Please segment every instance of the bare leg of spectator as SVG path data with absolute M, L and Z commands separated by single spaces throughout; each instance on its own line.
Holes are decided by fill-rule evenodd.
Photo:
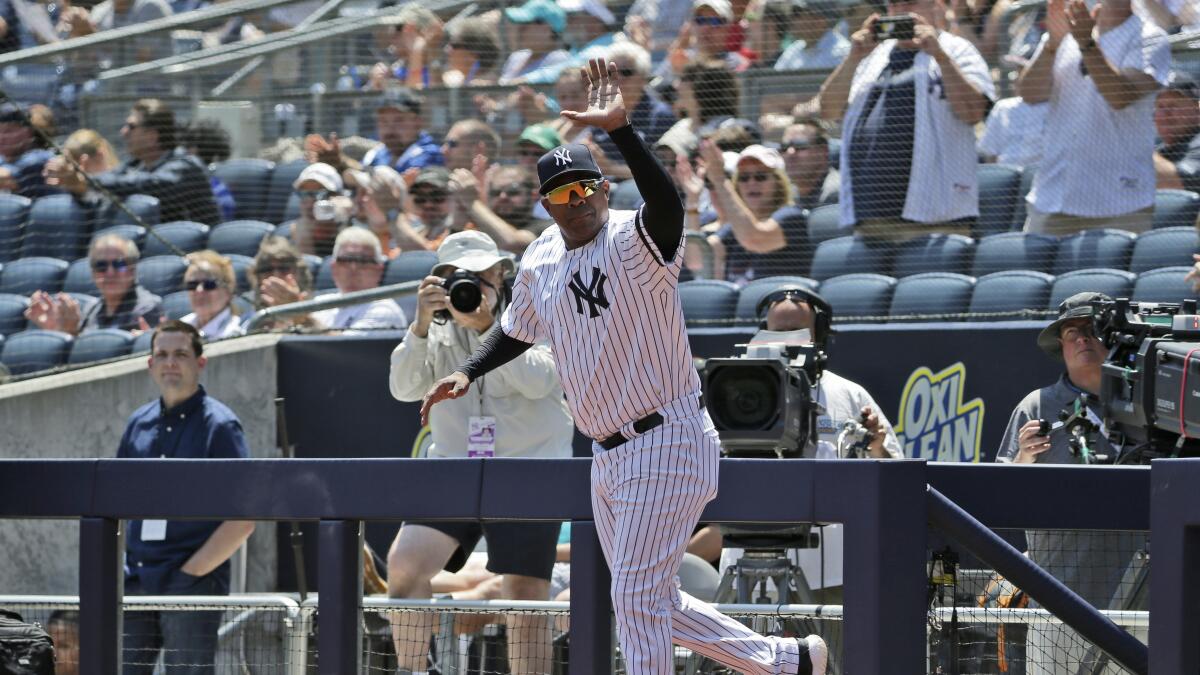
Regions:
M 552 638 L 548 616 L 513 614 L 508 617 L 507 628 L 510 672 L 534 675 L 547 675 L 552 672 Z M 516 600 L 546 600 L 549 595 L 550 581 L 526 576 L 508 574 L 503 577 L 504 598 Z
M 388 595 L 392 598 L 430 598 L 432 594 L 431 580 L 444 566 L 458 547 L 458 542 L 444 533 L 421 525 L 404 524 L 394 541 L 388 555 Z M 392 620 L 392 630 L 398 665 L 401 669 L 420 672 L 427 670 L 427 655 L 435 617 L 429 612 L 394 613 Z

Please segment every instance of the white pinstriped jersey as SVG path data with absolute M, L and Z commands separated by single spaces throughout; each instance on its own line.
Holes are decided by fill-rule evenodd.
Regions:
M 557 225 L 550 226 L 524 253 L 514 286 L 512 301 L 501 319 L 502 330 L 512 338 L 531 343 L 545 340 L 551 345 L 562 385 L 577 426 L 586 435 L 599 441 L 617 432 L 621 427 L 682 398 L 699 395 L 701 383 L 694 367 L 677 288 L 684 248 L 682 240 L 673 259 L 665 262 L 643 225 L 640 212 L 610 210 L 608 222 L 590 243 L 568 251 Z

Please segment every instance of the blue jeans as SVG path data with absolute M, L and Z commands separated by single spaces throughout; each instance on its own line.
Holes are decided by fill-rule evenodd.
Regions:
M 161 650 L 166 672 L 172 675 L 209 675 L 213 674 L 221 611 L 146 611 L 134 610 L 124 612 L 123 675 L 151 675 Z M 222 595 L 228 593 L 228 586 L 214 574 L 204 577 L 192 577 L 177 570 L 172 572 L 163 593 L 171 595 Z M 126 583 L 125 595 L 146 595 L 138 581 L 134 579 Z

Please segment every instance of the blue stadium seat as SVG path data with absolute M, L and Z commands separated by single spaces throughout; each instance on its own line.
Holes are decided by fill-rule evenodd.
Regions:
M 230 254 L 225 256 L 231 261 L 235 274 L 238 292 L 243 293 L 250 290 L 250 285 L 246 271 L 254 266 L 254 258 L 235 254 Z
M 1191 266 L 1194 261 L 1192 255 L 1200 251 L 1196 228 L 1179 226 L 1147 231 L 1139 235 L 1135 241 L 1128 269 L 1137 274 L 1153 269 L 1180 265 Z
M 801 286 L 815 291 L 819 284 L 813 279 L 797 276 L 773 276 L 753 280 L 745 285 L 740 290 L 734 315 L 736 322 L 740 325 L 756 325 L 758 321 L 756 310 L 759 302 L 772 291 L 784 286 Z
M 163 314 L 169 319 L 179 319 L 192 312 L 189 295 L 187 290 L 181 290 L 169 294 L 162 297 L 163 309 Z
M 410 281 L 420 280 L 429 275 L 433 267 L 437 262 L 437 254 L 432 251 L 404 251 L 388 262 L 380 285 L 390 285 Z
M 163 297 L 171 293 L 181 290 L 187 266 L 186 259 L 180 256 L 167 255 L 145 258 L 140 260 L 137 266 L 137 273 L 138 283 L 151 293 Z
M 1195 227 L 1200 216 L 1200 196 L 1193 192 L 1183 190 L 1165 189 L 1156 191 L 1154 203 L 1154 212 L 1152 224 L 1153 229 L 1180 226 Z
M 21 250 L 21 257 L 45 256 L 69 260 L 75 259 L 86 253 L 86 244 L 94 227 L 92 210 L 81 205 L 69 194 L 56 194 L 37 198 L 32 204 Z
M 311 273 L 313 279 L 315 279 L 320 270 L 321 264 L 323 259 L 319 256 L 314 254 L 300 254 L 307 265 Z
M 897 254 L 892 274 L 898 278 L 929 272 L 946 272 L 960 274 L 964 274 L 969 270 L 975 242 L 972 238 L 956 234 L 930 234 L 915 238 L 901 245 Z
M 24 330 L 28 324 L 24 314 L 29 305 L 29 300 L 25 296 L 0 292 L 0 335 L 8 335 Z
M 896 280 L 891 277 L 877 274 L 861 273 L 843 275 L 824 280 L 820 286 L 819 293 L 831 306 L 835 317 L 842 321 L 849 317 L 855 317 L 854 322 L 885 320 L 888 313 Z
M 210 229 L 208 225 L 191 221 L 174 221 L 154 227 L 147 237 L 141 254 L 146 257 L 161 255 L 178 254 L 177 249 L 186 254 L 204 249 L 207 245 Z
M 1108 228 L 1085 231 L 1062 238 L 1057 249 L 1051 272 L 1060 275 L 1072 271 L 1091 268 L 1125 269 L 1128 265 L 1136 235 L 1129 231 Z
M 129 210 L 140 219 L 141 223 L 137 222 L 130 214 L 119 208 L 115 209 L 112 221 L 112 225 L 135 224 L 151 227 L 161 222 L 161 212 L 159 199 L 150 195 L 140 194 L 132 194 L 126 198 L 124 203 Z
M 263 220 L 268 203 L 267 198 L 275 163 L 263 159 L 240 158 L 226 161 L 217 165 L 214 170 L 214 175 L 223 181 L 235 198 L 234 219 Z
M 977 237 L 1014 230 L 1015 213 L 1022 198 L 1021 190 L 1022 172 L 1021 167 L 990 163 L 979 163 L 977 168 L 979 215 L 975 231 Z
M 1070 272 L 1057 277 L 1052 286 L 1047 309 L 1056 311 L 1063 300 L 1077 293 L 1086 292 L 1100 292 L 1115 298 L 1129 296 L 1137 276 L 1132 273 L 1116 269 L 1087 269 Z
M 69 265 L 66 261 L 45 257 L 30 257 L 20 259 L 7 264 L 0 271 L 0 293 L 10 293 L 27 296 L 38 290 L 54 293 L 61 291 L 66 272 Z
M 277 225 L 272 233 L 272 235 L 280 237 L 290 240 L 291 232 L 294 222 L 294 218 Z
M 133 224 L 120 224 L 107 227 L 94 233 L 89 240 L 89 244 L 102 236 L 115 235 L 132 241 L 140 250 L 143 247 L 147 230 L 143 227 Z
M 1012 229 L 1017 230 L 1023 229 L 1027 216 L 1027 204 L 1026 197 L 1030 192 L 1037 172 L 1035 168 L 1030 167 L 1026 167 L 1022 174 L 1019 197 L 1013 214 L 1014 218 Z
M 275 165 L 270 178 L 265 209 L 260 215 L 261 219 L 273 223 L 281 223 L 287 220 L 296 218 L 299 214 L 299 202 L 293 193 L 293 183 L 308 164 L 306 160 L 296 160 L 291 162 Z M 289 206 L 293 210 L 289 216 Z
M 970 321 L 1010 320 L 1041 318 L 1047 303 L 1054 277 L 1045 273 L 1028 270 L 1008 270 L 989 274 L 976 280 L 968 310 Z M 1025 310 L 1036 312 L 1023 315 L 1015 314 Z
M 6 262 L 16 259 L 19 255 L 25 227 L 32 203 L 30 199 L 24 196 L 7 193 L 0 193 L 0 263 Z
M 134 338 L 132 334 L 126 331 L 117 329 L 95 329 L 82 332 L 73 342 L 67 362 L 71 364 L 81 364 L 126 356 L 130 354 Z
M 610 208 L 621 210 L 635 210 L 643 204 L 644 200 L 633 179 L 627 179 L 615 185 L 611 191 L 609 202 Z
M 262 239 L 274 231 L 275 226 L 267 222 L 251 220 L 237 220 L 218 225 L 209 234 L 207 247 L 224 254 L 238 254 L 252 257 L 257 254 Z
M 809 212 L 807 222 L 807 232 L 809 245 L 814 247 L 825 241 L 847 235 L 852 228 L 843 228 L 840 221 L 840 208 L 838 204 L 828 204 L 816 207 Z
M 1019 232 L 1010 232 L 987 236 L 979 240 L 975 248 L 974 257 L 971 273 L 978 278 L 996 272 L 1017 269 L 1048 272 L 1059 243 L 1058 239 L 1047 235 Z
M 823 281 L 836 276 L 855 273 L 871 273 L 882 274 L 886 272 L 886 257 L 889 252 L 887 245 L 869 245 L 862 238 L 855 236 L 843 236 L 823 242 L 816 247 L 809 276 L 819 281 Z
M 135 338 L 131 346 L 130 353 L 133 354 L 145 353 L 151 351 L 151 343 L 153 336 L 153 331 L 146 331 Z
M 1194 268 L 1190 266 L 1175 266 L 1146 271 L 1140 274 L 1135 282 L 1131 299 L 1135 301 L 1177 303 L 1181 302 L 1185 299 L 1194 299 L 1197 295 L 1189 281 L 1185 281 L 1185 276 Z
M 89 259 L 85 257 L 74 261 L 68 267 L 62 286 L 62 291 L 69 293 L 82 293 L 98 297 L 99 292 L 93 280 Z
M 973 277 L 960 274 L 943 272 L 929 272 L 910 276 L 899 279 L 894 290 L 889 313 L 889 321 L 896 322 L 931 321 L 946 321 L 963 320 L 954 316 L 964 314 L 970 302 L 974 281 Z
M 333 256 L 331 255 L 323 259 L 314 278 L 314 287 L 316 291 L 337 290 L 332 275 L 332 268 Z
M 21 375 L 57 367 L 66 363 L 73 336 L 62 332 L 37 329 L 33 329 L 20 332 L 7 336 L 0 351 L 0 360 L 13 375 Z
M 736 285 L 730 282 L 718 280 L 695 280 L 680 283 L 678 288 L 686 324 L 690 327 L 724 327 L 733 324 L 734 313 L 738 298 L 738 290 Z

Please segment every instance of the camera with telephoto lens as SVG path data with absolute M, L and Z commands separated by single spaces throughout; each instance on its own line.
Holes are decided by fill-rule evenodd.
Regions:
M 470 313 L 479 308 L 483 297 L 481 280 L 477 274 L 462 269 L 458 269 L 442 280 L 441 284 L 448 294 L 450 305 L 460 313 Z M 441 322 L 449 321 L 451 317 L 449 310 L 437 310 L 433 317 Z
M 1094 333 L 1110 351 L 1101 368 L 1101 387 L 1100 398 L 1110 442 L 1118 451 L 1117 464 L 1147 463 L 1157 457 L 1200 456 L 1200 322 L 1195 299 L 1186 300 L 1181 304 L 1134 302 L 1123 298 L 1115 300 L 1098 300 L 1091 302 Z
M 881 16 L 874 22 L 874 36 L 877 41 L 882 41 L 890 39 L 895 39 L 899 41 L 911 41 L 914 37 L 914 19 L 909 15 Z

